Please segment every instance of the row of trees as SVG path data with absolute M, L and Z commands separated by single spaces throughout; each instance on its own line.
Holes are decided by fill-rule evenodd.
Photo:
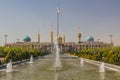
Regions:
M 67 52 L 67 54 L 75 55 L 76 56 L 85 58 L 94 60 L 99 61 L 103 62 L 101 61 L 103 61 L 107 63 L 113 64 L 120 65 L 120 47 L 114 47 L 110 48 L 101 48 L 87 49 L 88 50 L 85 49 L 74 52 Z
M 48 52 L 42 52 L 38 50 L 33 49 L 29 49 L 16 47 L 9 48 L 7 47 L 0 47 L 0 58 L 2 59 L 3 57 L 4 61 L 0 61 L 0 64 L 2 64 L 2 62 L 5 63 L 9 61 L 11 58 L 13 62 L 14 61 L 20 61 L 24 59 L 29 59 L 32 54 L 34 58 L 35 57 L 36 57 L 48 54 Z
M 88 49 L 84 49 L 77 51 L 70 52 L 66 52 L 66 54 L 76 55 L 74 56 L 76 56 L 85 58 L 94 60 L 98 61 L 102 61 L 100 62 L 104 61 L 104 62 L 113 64 L 120 65 L 120 47 L 113 47 L 111 48 L 100 48 Z M 14 61 L 20 61 L 24 59 L 29 59 L 32 54 L 34 58 L 35 57 L 36 57 L 44 55 L 49 54 L 49 52 L 42 52 L 38 50 L 32 49 L 30 49 L 15 47 L 10 48 L 6 47 L 0 47 L 0 58 L 3 58 L 4 59 L 3 63 L 5 63 L 9 61 L 11 58 L 13 62 Z M 0 64 L 2 64 L 1 62 L 0 60 Z

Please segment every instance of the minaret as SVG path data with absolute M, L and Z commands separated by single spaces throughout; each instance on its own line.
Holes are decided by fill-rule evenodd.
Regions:
M 81 34 L 82 33 L 78 32 L 78 43 L 82 42 L 81 41 Z
M 63 43 L 65 43 L 65 33 L 63 36 Z
M 38 33 L 38 43 L 40 43 L 40 33 Z
M 50 37 L 50 42 L 53 43 L 53 28 L 51 26 Z

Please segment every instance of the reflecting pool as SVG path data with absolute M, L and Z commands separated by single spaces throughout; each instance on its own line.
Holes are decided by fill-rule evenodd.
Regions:
M 13 69 L 14 71 L 10 73 L 6 73 L 5 71 L 1 71 L 0 74 L 0 80 L 120 80 L 120 73 L 118 72 L 117 72 L 110 70 L 106 69 L 105 73 L 100 73 L 99 71 L 99 67 L 88 63 L 84 62 L 84 64 L 80 64 L 80 59 L 68 56 L 62 55 L 61 58 L 62 65 L 62 69 L 57 71 L 53 69 L 54 61 L 54 57 L 53 59 L 52 55 L 49 55 L 44 58 L 36 60 L 31 64 L 27 63 L 23 63 L 13 67 Z

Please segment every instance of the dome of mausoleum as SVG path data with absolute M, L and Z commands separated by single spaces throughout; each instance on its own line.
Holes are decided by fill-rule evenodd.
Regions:
M 25 42 L 31 42 L 31 38 L 28 36 L 24 36 L 26 37 L 22 40 Z
M 90 35 L 86 37 L 86 41 L 94 41 L 94 38 Z

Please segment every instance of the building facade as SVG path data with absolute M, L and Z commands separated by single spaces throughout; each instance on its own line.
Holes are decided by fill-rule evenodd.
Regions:
M 100 48 L 111 47 L 113 46 L 113 42 L 111 45 L 111 43 L 107 44 L 109 43 L 106 43 L 98 41 L 94 41 L 94 38 L 93 37 L 89 35 L 86 39 L 86 41 L 81 41 L 81 34 L 82 33 L 78 32 L 77 43 L 75 42 L 66 42 L 65 40 L 65 36 L 64 34 L 62 38 L 61 36 L 56 37 L 56 41 L 58 42 L 60 49 L 62 53 L 64 52 L 71 51 L 75 51 L 85 49 Z M 31 42 L 31 38 L 29 36 L 25 36 L 25 39 L 24 37 L 23 42 L 6 43 L 5 46 L 10 47 L 21 47 L 29 49 L 37 49 L 43 51 L 47 51 L 52 52 L 53 46 L 54 45 L 53 30 L 51 30 L 50 33 L 50 42 L 40 42 L 40 33 L 38 33 L 38 41 L 36 42 Z

